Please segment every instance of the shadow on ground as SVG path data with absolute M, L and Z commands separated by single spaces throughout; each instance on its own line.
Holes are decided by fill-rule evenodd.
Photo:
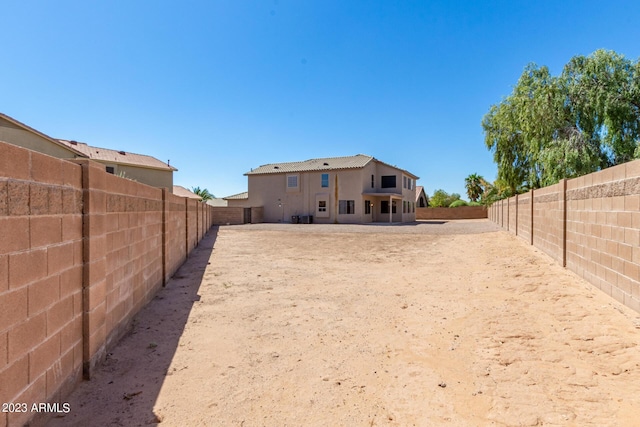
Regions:
M 216 241 L 218 228 L 214 227 L 207 233 L 198 246 L 167 284 L 143 310 L 135 316 L 131 330 L 108 354 L 106 360 L 98 369 L 92 381 L 83 381 L 67 399 L 71 408 L 70 413 L 50 420 L 47 426 L 77 426 L 100 425 L 128 426 L 153 424 L 161 422 L 152 411 L 167 374 L 171 376 L 170 366 L 193 307 L 200 300 L 199 289 Z M 99 414 L 95 410 L 95 402 L 101 402 Z

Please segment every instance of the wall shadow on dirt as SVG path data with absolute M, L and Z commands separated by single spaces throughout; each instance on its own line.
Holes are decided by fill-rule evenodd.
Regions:
M 171 364 L 194 306 L 198 304 L 200 299 L 199 290 L 217 240 L 218 228 L 213 226 L 166 285 L 156 295 L 152 301 L 135 316 L 131 330 L 126 335 L 108 354 L 106 359 L 90 381 L 83 381 L 66 400 L 71 405 L 71 411 L 50 420 L 47 426 L 119 425 L 123 426 L 155 424 L 163 421 L 152 411 L 164 382 L 174 371 Z

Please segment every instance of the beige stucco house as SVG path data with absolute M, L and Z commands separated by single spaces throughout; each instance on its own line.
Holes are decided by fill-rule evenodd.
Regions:
M 188 189 L 182 186 L 177 185 L 173 185 L 173 194 L 177 196 L 184 197 L 192 199 L 196 199 L 200 201 L 202 200 L 202 197 Z
M 215 207 L 226 207 L 228 206 L 228 202 L 223 198 L 214 198 L 207 200 L 206 204 Z
M 173 172 L 177 171 L 176 168 L 151 156 L 122 151 L 90 146 L 85 143 L 75 141 L 63 140 L 57 140 L 66 146 L 79 151 L 92 160 L 105 165 L 105 170 L 110 173 L 155 187 L 163 187 L 173 191 Z
M 0 113 L 0 141 L 32 150 L 58 158 L 66 159 L 83 158 L 89 157 L 78 150 L 68 146 L 61 142 L 4 114 Z
M 416 186 L 416 206 L 419 207 L 428 207 L 428 203 L 429 199 L 424 190 L 424 186 Z
M 65 159 L 87 158 L 103 164 L 105 164 L 105 171 L 149 185 L 157 187 L 165 187 L 172 190 L 173 186 L 173 174 L 177 169 L 151 156 L 90 146 L 84 143 L 73 141 L 55 139 L 0 112 L 0 141 L 19 146 L 55 157 Z
M 415 183 L 418 177 L 407 171 L 380 161 L 371 156 L 359 154 L 354 156 L 314 159 L 298 162 L 267 164 L 247 172 L 248 180 L 248 198 L 242 201 L 243 206 L 264 207 L 264 222 L 364 223 L 379 222 L 415 222 Z M 229 199 L 230 207 L 233 202 Z
M 249 197 L 248 192 L 244 192 L 232 195 L 222 198 L 227 202 L 227 206 L 234 207 L 252 207 L 249 203 Z

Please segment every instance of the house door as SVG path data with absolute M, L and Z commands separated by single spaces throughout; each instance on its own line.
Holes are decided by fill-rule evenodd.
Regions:
M 251 208 L 244 208 L 244 224 L 251 223 Z

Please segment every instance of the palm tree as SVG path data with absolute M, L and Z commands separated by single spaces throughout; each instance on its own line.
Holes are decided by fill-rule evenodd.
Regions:
M 479 198 L 480 198 L 484 191 L 483 187 L 483 183 L 487 183 L 486 182 L 483 177 L 475 173 L 465 178 L 465 184 L 468 196 L 471 202 L 477 202 Z
M 214 198 L 216 197 L 205 188 L 201 189 L 200 187 L 193 187 L 192 189 L 193 193 L 194 193 L 201 197 L 201 202 L 205 203 L 205 202 Z

